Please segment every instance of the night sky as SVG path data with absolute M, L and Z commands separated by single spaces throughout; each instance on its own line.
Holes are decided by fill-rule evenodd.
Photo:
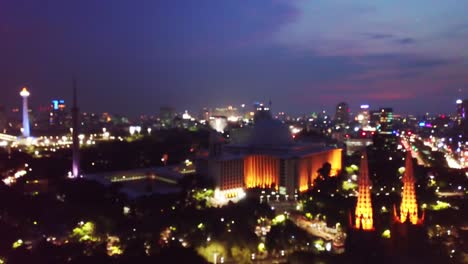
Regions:
M 180 111 L 186 109 L 198 112 L 204 106 L 212 107 L 273 100 L 273 110 L 299 114 L 325 109 L 331 111 L 339 101 L 347 101 L 355 111 L 361 103 L 369 103 L 372 108 L 393 107 L 396 113 L 454 112 L 456 98 L 468 98 L 468 1 L 452 0 L 367 0 L 340 1 L 336 0 L 271 0 L 267 1 L 239 0 L 130 0 L 126 1 L 114 0 L 1 0 L 0 5 L 0 104 L 8 107 L 19 106 L 21 100 L 18 94 L 22 85 L 30 86 L 32 106 L 47 105 L 51 99 L 60 98 L 70 101 L 73 75 L 77 79 L 80 96 L 80 106 L 83 111 L 109 112 L 132 115 L 158 113 L 160 105 L 172 105 Z

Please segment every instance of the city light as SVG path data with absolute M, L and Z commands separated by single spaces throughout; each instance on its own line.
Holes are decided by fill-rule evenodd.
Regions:
M 386 229 L 382 234 L 383 239 L 384 238 L 389 239 L 391 238 L 391 233 L 389 229 Z
M 17 240 L 13 243 L 12 248 L 15 249 L 21 247 L 24 243 L 22 239 L 19 239 Z
M 369 109 L 370 106 L 367 104 L 363 104 L 359 106 L 361 107 L 359 108 L 364 109 Z
M 20 93 L 21 98 L 22 97 L 26 97 L 30 96 L 30 92 L 28 91 L 26 87 L 23 87 Z
M 327 250 L 328 252 L 331 251 L 332 247 L 332 243 L 331 242 L 327 242 L 325 245 L 326 252 Z
M 279 214 L 281 215 L 277 215 L 272 221 L 272 225 L 277 225 L 285 222 L 286 220 L 286 216 L 283 214 Z
M 190 114 L 189 114 L 187 110 L 186 109 L 182 116 L 182 119 L 186 120 L 190 120 L 192 118 Z
M 2 180 L 6 186 L 7 185 L 10 186 L 16 183 L 17 179 L 18 179 L 26 175 L 27 174 L 26 170 L 20 170 L 16 172 L 13 175 L 9 176 L 8 176 Z

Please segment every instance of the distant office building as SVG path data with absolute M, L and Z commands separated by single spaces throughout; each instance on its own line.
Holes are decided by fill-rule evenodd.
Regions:
M 279 112 L 277 116 L 277 119 L 281 121 L 289 121 L 288 118 L 288 116 L 284 113 L 286 112 Z
M 200 111 L 199 118 L 199 120 L 203 120 L 208 121 L 210 119 L 211 113 L 210 109 L 205 107 Z
M 378 126 L 380 122 L 380 111 L 378 110 L 372 110 L 369 112 L 370 120 L 370 126 L 374 127 L 374 128 Z
M 459 99 L 455 102 L 457 103 L 457 120 L 458 124 L 460 124 L 467 119 L 468 111 L 468 99 L 463 100 Z
M 230 106 L 226 106 L 228 107 L 215 108 L 213 111 L 213 115 L 217 115 L 229 117 L 230 116 L 235 116 L 239 115 L 238 110 L 236 107 Z
M 100 117 L 98 114 L 92 113 L 91 113 L 84 112 L 80 113 L 80 120 L 82 124 L 82 127 L 84 127 L 88 129 L 101 129 L 102 127 L 102 125 L 100 125 Z
M 248 120 L 248 112 L 246 106 L 246 104 L 241 104 L 240 106 L 240 110 L 239 114 L 242 116 L 242 120 L 243 119 L 247 118 Z
M 368 130 L 370 123 L 369 105 L 365 104 L 364 104 L 360 106 L 360 110 L 356 118 L 356 121 L 358 121 L 360 125 L 363 130 Z
M 60 110 L 64 110 L 66 107 L 64 100 L 60 99 L 61 100 L 56 99 L 51 101 L 51 106 L 52 110 L 56 110 L 54 111 Z
M 176 114 L 175 113 L 175 109 L 171 107 L 161 107 L 160 110 L 160 119 L 163 127 L 169 128 L 173 126 L 173 122 Z
M 341 102 L 336 106 L 335 121 L 338 124 L 345 124 L 349 122 L 349 107 L 347 103 L 343 102 Z
M 379 121 L 380 127 L 379 129 L 380 133 L 392 133 L 393 125 L 393 109 L 391 108 L 380 108 L 379 113 L 380 111 L 380 119 Z
M 368 137 L 364 138 L 365 137 L 360 138 L 349 138 L 343 141 L 346 146 L 346 155 L 350 156 L 351 155 L 358 151 L 361 151 L 367 147 L 373 144 L 373 142 L 372 138 Z M 366 133 L 368 132 L 363 132 Z
M 254 105 L 255 109 L 254 120 L 255 123 L 258 119 L 268 118 L 269 116 L 271 119 L 271 110 L 270 112 L 271 102 L 269 106 L 266 106 L 266 105 L 262 103 L 256 102 Z
M 113 116 L 110 114 L 106 112 L 105 112 L 101 114 L 99 118 L 99 122 L 103 124 L 107 124 L 112 122 L 113 120 Z
M 5 109 L 3 106 L 0 106 L 0 133 L 4 133 L 7 127 L 7 123 L 8 123 L 6 114 Z
M 221 108 L 215 108 L 213 111 L 212 115 L 215 116 L 222 116 L 226 117 L 229 122 L 236 122 L 243 118 L 239 112 L 238 108 L 236 108 L 232 106 L 227 106 L 229 107 Z
M 49 116 L 49 125 L 52 126 L 62 126 L 64 125 L 66 121 L 67 115 L 65 111 L 66 107 L 64 100 L 60 100 L 56 99 L 51 101 L 51 104 Z

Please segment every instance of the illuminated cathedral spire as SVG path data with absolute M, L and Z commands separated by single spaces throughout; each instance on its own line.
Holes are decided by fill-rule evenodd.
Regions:
M 373 211 L 372 206 L 370 188 L 371 190 L 371 183 L 368 174 L 368 167 L 367 154 L 365 150 L 361 155 L 360 169 L 360 173 L 358 181 L 358 196 L 356 208 L 355 213 L 355 228 L 365 230 L 373 230 Z
M 399 218 L 396 212 L 396 207 L 394 210 L 395 219 L 397 222 L 404 223 L 407 221 L 414 225 L 423 223 L 424 218 L 424 213 L 421 219 L 418 218 L 418 207 L 416 199 L 415 188 L 415 179 L 413 173 L 413 167 L 412 160 L 411 151 L 407 151 L 407 155 L 405 165 L 405 170 L 403 178 L 403 186 L 402 201 L 400 207 L 400 216 Z

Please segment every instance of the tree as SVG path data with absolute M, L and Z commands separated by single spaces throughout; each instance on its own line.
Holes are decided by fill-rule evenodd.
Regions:
M 326 180 L 330 178 L 331 170 L 332 167 L 330 163 L 326 162 L 325 162 L 320 169 L 317 170 L 317 172 L 319 176 L 318 178 L 323 178 L 323 180 Z
M 250 249 L 245 247 L 243 247 L 235 246 L 231 248 L 231 255 L 235 263 L 244 264 L 251 263 L 251 255 L 252 253 Z
M 212 261 L 215 256 L 227 256 L 227 251 L 225 247 L 222 243 L 215 241 L 210 242 L 207 246 L 201 246 L 197 248 L 197 253 L 201 255 L 204 258 L 209 261 Z
M 169 247 L 161 252 L 156 261 L 152 262 L 146 262 L 149 263 L 187 263 L 200 264 L 204 264 L 209 263 L 195 251 L 192 249 L 180 247 Z M 214 260 L 213 259 L 213 255 L 211 255 L 210 261 Z M 138 262 L 128 262 L 131 263 L 140 263 Z

